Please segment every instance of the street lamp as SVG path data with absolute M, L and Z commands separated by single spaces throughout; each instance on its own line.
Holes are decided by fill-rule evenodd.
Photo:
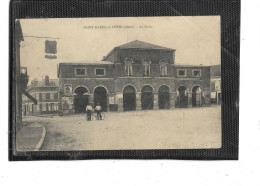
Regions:
M 21 87 L 21 90 L 25 90 L 27 87 L 27 83 L 28 85 L 29 78 L 27 74 L 27 67 L 20 67 L 20 73 L 17 80 L 17 83 L 19 83 Z

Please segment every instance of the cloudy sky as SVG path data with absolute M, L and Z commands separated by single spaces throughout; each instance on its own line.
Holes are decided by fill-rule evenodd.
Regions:
M 154 17 L 110 18 L 76 18 L 42 19 L 22 19 L 20 20 L 24 36 L 38 36 L 36 37 L 24 37 L 24 42 L 21 43 L 21 66 L 27 66 L 29 75 L 31 80 L 35 78 L 40 79 L 48 74 L 52 79 L 57 77 L 57 64 L 61 62 L 98 61 L 116 46 L 121 45 L 134 40 L 138 40 L 170 48 L 176 49 L 176 64 L 205 65 L 209 65 L 220 64 L 220 16 L 197 16 L 195 17 Z M 57 59 L 45 59 L 45 38 L 36 38 L 43 37 L 60 38 L 47 40 L 57 40 Z

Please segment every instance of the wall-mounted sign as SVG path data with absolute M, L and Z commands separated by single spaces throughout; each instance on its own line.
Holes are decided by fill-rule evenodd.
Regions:
M 68 84 L 65 84 L 64 87 L 64 91 L 65 95 L 69 95 L 72 94 L 72 85 Z
M 55 41 L 46 40 L 45 43 L 45 54 L 46 52 L 45 58 L 50 59 L 55 59 L 58 57 L 55 55 L 57 52 L 57 42 Z
M 115 104 L 115 101 L 114 96 L 110 96 L 112 97 L 109 97 L 109 104 Z

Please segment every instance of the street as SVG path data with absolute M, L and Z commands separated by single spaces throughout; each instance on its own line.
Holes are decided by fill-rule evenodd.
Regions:
M 221 148 L 221 106 L 216 107 L 208 107 L 167 110 L 156 110 L 132 112 L 107 112 L 104 120 L 100 120 L 86 121 L 86 115 L 82 114 L 65 116 L 28 116 L 23 118 L 23 122 L 34 122 L 44 126 L 46 129 L 46 136 L 41 151 L 63 151 L 86 150 L 112 150 L 135 149 L 185 149 L 208 148 Z

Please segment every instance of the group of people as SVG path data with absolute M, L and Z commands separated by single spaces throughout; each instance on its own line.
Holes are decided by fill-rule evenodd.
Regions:
M 91 116 L 93 111 L 93 109 L 91 105 L 92 104 L 88 104 L 86 107 L 87 119 L 89 122 L 91 120 Z M 102 108 L 98 102 L 97 105 L 94 110 L 95 111 L 97 112 L 97 119 L 100 120 L 101 120 L 101 114 Z

